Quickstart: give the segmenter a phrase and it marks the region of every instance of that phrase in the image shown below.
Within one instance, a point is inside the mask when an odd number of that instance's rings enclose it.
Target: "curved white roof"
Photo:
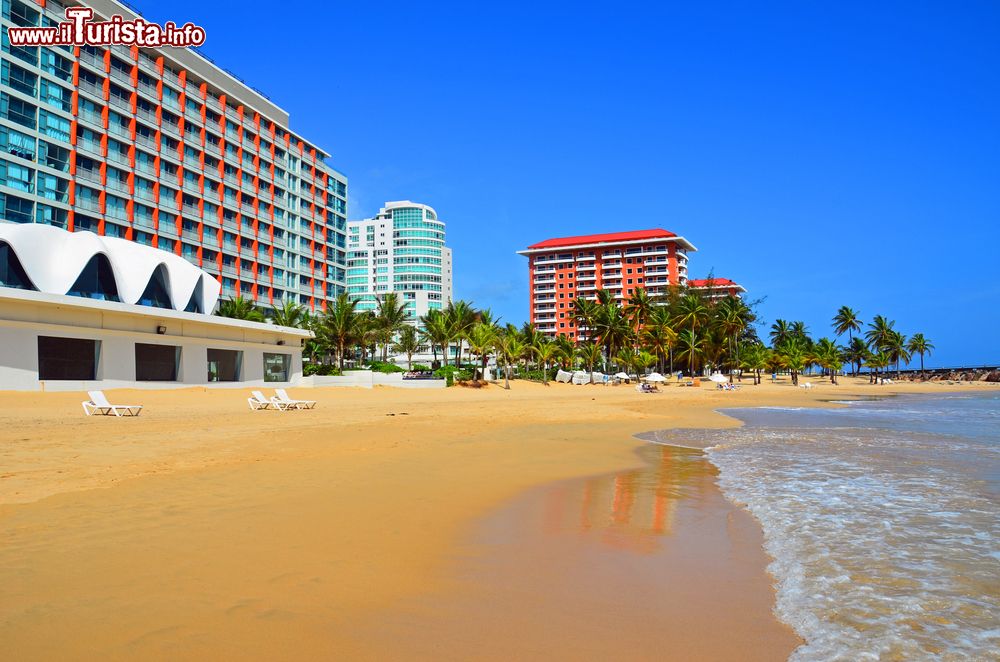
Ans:
[[[133,305],[138,302],[158,267],[164,267],[164,279],[173,309],[183,311],[197,288],[201,288],[201,299],[205,312],[211,312],[216,305],[221,289],[219,282],[212,276],[178,255],[123,239],[99,236],[91,232],[70,232],[43,224],[24,224],[0,223],[0,241],[8,244],[16,255],[27,276],[37,290],[51,294],[67,294],[89,261],[98,253],[106,256],[112,268],[120,301]]]

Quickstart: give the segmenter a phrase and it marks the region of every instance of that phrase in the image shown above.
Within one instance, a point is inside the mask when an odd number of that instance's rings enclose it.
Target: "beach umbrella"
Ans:
[[[630,377],[627,373],[621,372],[618,373],[613,376],[619,379],[629,379]]]
[[[714,373],[708,378],[712,381],[718,383],[723,383],[728,382],[728,378],[724,375],[720,373]]]
[[[645,381],[649,382],[662,383],[666,381],[665,377],[658,373],[655,372],[642,378]]]

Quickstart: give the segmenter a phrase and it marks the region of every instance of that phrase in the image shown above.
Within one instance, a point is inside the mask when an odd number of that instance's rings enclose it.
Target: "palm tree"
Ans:
[[[515,328],[512,333],[512,326],[508,328],[499,339],[498,346],[499,351],[504,360],[505,380],[505,389],[509,391],[509,385],[510,367],[512,362],[517,361],[525,354],[527,347],[520,335]]]
[[[399,332],[397,340],[392,350],[398,354],[405,354],[407,358],[407,369],[412,371],[412,355],[418,351],[420,344],[417,329],[410,325],[404,325]]]
[[[700,357],[704,352],[704,341],[693,329],[685,329],[678,334],[678,358],[681,360],[687,359],[690,369],[690,375],[694,376],[694,367],[696,359]]]
[[[746,329],[752,320],[752,313],[741,298],[730,295],[718,302],[715,308],[715,323],[725,336],[728,342],[729,361],[732,368],[739,368],[739,347],[738,338]],[[730,369],[729,382],[733,382],[733,369]]]
[[[664,371],[664,364],[663,359],[668,356],[670,360],[670,372],[673,373],[673,349],[677,341],[677,334],[672,327],[671,320],[672,316],[670,310],[665,306],[658,306],[654,309],[642,334],[643,342],[647,348],[660,358],[660,371]]]
[[[296,328],[302,328],[308,325],[309,315],[306,307],[299,304],[291,300],[283,300],[282,304],[273,310],[271,316],[271,320],[275,325]]]
[[[825,370],[829,370],[832,384],[837,384],[836,373],[842,366],[841,357],[841,351],[834,341],[827,338],[821,338],[813,347],[810,353],[810,359],[819,365]]]
[[[594,340],[594,322],[596,318],[599,306],[595,301],[578,297],[573,301],[573,308],[570,314],[570,319],[576,326],[578,331],[585,329],[585,340]]]
[[[857,332],[861,330],[862,326],[862,322],[857,312],[847,306],[842,306],[832,320],[833,328],[838,337],[846,332],[849,336],[849,346],[853,341],[853,332]]]
[[[460,367],[461,363],[463,344],[467,334],[477,320],[476,312],[468,302],[461,300],[449,302],[445,312],[449,334],[449,342],[456,342],[456,360],[455,365]]]
[[[769,335],[773,347],[776,348],[784,343],[792,337],[792,334],[790,326],[787,321],[780,319],[776,319],[772,325]]]
[[[690,293],[683,296],[678,303],[675,322],[677,327],[686,327],[687,335],[681,332],[680,345],[689,360],[689,369],[692,377],[694,374],[694,364],[696,356],[701,353],[701,344],[695,332],[708,320],[709,312],[701,297]]]
[[[770,350],[761,344],[755,342],[744,347],[741,357],[741,361],[740,365],[741,369],[751,371],[754,379],[754,385],[759,385],[761,382],[761,374],[763,370],[767,368],[770,357]]]
[[[219,316],[236,319],[259,322],[264,322],[265,318],[263,314],[257,306],[252,300],[238,296],[231,300],[222,301],[216,314]]]
[[[621,307],[612,298],[606,303],[599,306],[594,322],[595,339],[603,345],[609,358],[614,355],[619,349],[627,344],[632,334],[631,323]]]
[[[549,362],[555,359],[559,356],[559,348],[553,341],[546,341],[538,345],[530,348],[542,366],[543,376],[543,384],[548,386],[547,374],[547,370]]]
[[[915,333],[910,339],[907,345],[908,351],[912,354],[919,354],[920,358],[920,363],[921,377],[924,378],[924,354],[930,355],[935,346],[921,333]]]
[[[588,366],[588,372],[593,373],[595,364],[601,361],[603,349],[599,344],[591,342],[580,344],[577,350],[577,354],[583,363]]]
[[[866,339],[870,348],[874,350],[882,350],[889,344],[895,322],[889,320],[881,315],[876,315],[872,322],[869,323],[869,329],[865,334]]]
[[[323,335],[336,349],[340,369],[343,371],[346,348],[354,342],[362,340],[360,316],[355,313],[356,301],[351,300],[346,293],[341,293],[337,298],[333,306],[329,308],[323,317],[321,326]]]
[[[781,360],[782,365],[789,370],[793,385],[797,386],[799,373],[804,369],[808,359],[805,344],[802,340],[797,337],[793,337],[785,342],[777,352]]]
[[[560,366],[564,369],[569,369],[576,349],[574,342],[567,335],[559,335],[554,341],[559,350]]]
[[[875,352],[869,352],[865,362],[866,366],[871,370],[870,384],[878,384],[878,374],[880,369],[887,369],[891,363],[891,359],[888,353],[884,351],[879,351]]]
[[[896,379],[900,378],[900,362],[909,362],[911,358],[910,354],[907,350],[906,336],[898,331],[893,331],[889,336],[887,341],[886,350],[889,354],[891,359],[896,365]]]
[[[498,332],[495,326],[491,323],[480,321],[475,324],[469,332],[467,338],[469,344],[470,352],[480,358],[481,366],[480,377],[485,379],[485,372],[490,352],[495,348],[498,338]]]
[[[856,375],[863,363],[865,363],[869,354],[869,350],[864,340],[860,337],[852,339],[851,343],[844,351],[844,357],[852,366],[852,375]]]
[[[441,348],[443,354],[444,366],[448,366],[448,345],[450,337],[450,332],[447,319],[444,313],[439,310],[433,309],[419,319],[423,330],[421,333],[422,337],[431,347],[435,362],[436,358],[437,348]]]
[[[388,348],[394,337],[406,323],[408,316],[406,303],[400,299],[398,294],[394,292],[389,292],[376,298],[378,312],[377,316],[376,325],[379,331],[378,336],[382,346],[382,360],[387,361]]]
[[[634,323],[635,338],[638,339],[639,332],[649,319],[651,315],[655,305],[645,289],[640,286],[634,290],[625,307],[625,315]]]

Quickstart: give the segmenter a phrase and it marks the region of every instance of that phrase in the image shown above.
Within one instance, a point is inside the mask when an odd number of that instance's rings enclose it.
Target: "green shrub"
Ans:
[[[456,381],[467,381],[472,379],[472,371],[459,368],[453,365],[449,365],[440,368],[434,372],[434,376],[439,379],[445,379],[447,386],[451,386]]]
[[[412,371],[416,372],[429,371],[431,367],[421,364],[414,364],[412,367]]]
[[[400,372],[405,372],[405,368],[396,365],[392,363],[373,361],[369,367],[370,371],[388,374]]]
[[[304,376],[318,375],[321,376],[340,376],[342,373],[336,366],[323,364],[307,363],[303,367],[303,372]]]

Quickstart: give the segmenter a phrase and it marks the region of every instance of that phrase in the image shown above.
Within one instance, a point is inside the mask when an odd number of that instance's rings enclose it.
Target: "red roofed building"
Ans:
[[[663,229],[643,230],[548,239],[517,252],[529,258],[529,321],[549,336],[565,335],[576,341],[578,331],[571,317],[574,300],[578,297],[596,299],[597,290],[608,289],[624,305],[637,288],[643,287],[652,295],[665,293],[668,286],[687,283],[687,252],[698,250],[684,238]]]
[[[729,279],[721,278],[712,278],[710,279],[695,279],[688,282],[689,287],[694,290],[701,290],[706,298],[711,299],[723,298],[727,296],[739,296],[747,290],[744,287]]]

